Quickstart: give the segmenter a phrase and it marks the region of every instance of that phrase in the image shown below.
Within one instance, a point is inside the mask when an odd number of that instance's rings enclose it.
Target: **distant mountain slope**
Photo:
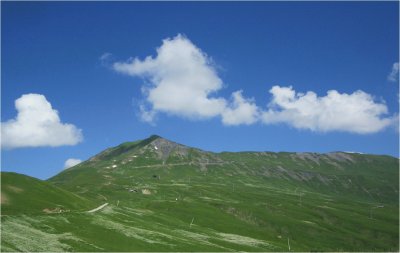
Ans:
[[[19,214],[44,213],[54,213],[85,210],[96,205],[95,203],[68,191],[59,188],[47,182],[36,179],[25,175],[9,172],[1,172],[1,209],[2,215]]]
[[[125,143],[106,150],[80,164],[68,169],[49,179],[46,185],[51,184],[97,203],[96,212],[66,212],[58,214],[32,214],[20,216],[2,216],[2,250],[7,251],[166,251],[170,252],[205,251],[209,252],[224,251],[335,251],[399,251],[399,245],[399,166],[399,159],[387,156],[366,155],[338,152],[323,154],[310,153],[234,152],[213,153],[182,145],[158,136],[152,136],[144,140]],[[28,206],[22,198],[18,205]]]
[[[367,201],[398,203],[398,166],[399,160],[389,156],[368,155],[352,153],[338,152],[323,154],[314,153],[232,152],[212,153],[189,147],[153,135],[149,138],[141,141],[124,143],[116,147],[108,149],[93,157],[87,161],[64,171],[49,180],[49,181],[67,189],[80,193],[94,194],[98,191],[104,191],[106,196],[109,188],[124,185],[128,187],[127,175],[131,177],[142,177],[144,181],[149,180],[153,176],[160,177],[164,179],[177,179],[189,176],[204,176],[211,173],[218,177],[229,179],[231,181],[258,181],[277,186],[285,185],[290,188],[298,187],[336,195],[361,198]],[[191,169],[187,171],[173,169],[183,167]]]

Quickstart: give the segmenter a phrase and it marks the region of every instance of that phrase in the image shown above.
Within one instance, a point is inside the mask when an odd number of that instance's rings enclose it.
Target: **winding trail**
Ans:
[[[88,213],[92,213],[100,210],[109,204],[110,203],[106,203],[94,209],[87,211]]]

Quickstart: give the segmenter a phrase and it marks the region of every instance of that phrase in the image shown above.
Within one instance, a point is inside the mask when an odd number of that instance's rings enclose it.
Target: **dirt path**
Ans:
[[[87,211],[88,213],[92,213],[102,209],[103,208],[109,204],[107,203],[104,204],[94,209]]]
[[[188,162],[190,163],[184,162],[186,163],[180,163],[162,164],[147,165],[139,166],[133,166],[129,168],[141,168],[158,167],[172,166],[187,165],[221,165],[228,164],[228,162],[219,162],[211,163],[213,162],[205,163],[198,163]]]

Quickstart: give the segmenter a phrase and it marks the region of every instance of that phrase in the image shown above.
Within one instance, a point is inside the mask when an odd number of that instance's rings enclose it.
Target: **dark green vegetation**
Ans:
[[[7,202],[2,203],[2,250],[11,251],[234,251],[399,251],[399,245],[399,193],[399,160],[392,157],[338,152],[325,154],[307,153],[273,153],[269,152],[211,153],[188,147],[169,141],[157,136],[153,136],[145,140],[128,143],[109,149],[74,167],[64,171],[45,182],[39,182],[54,189],[61,188],[59,202],[47,193],[41,196],[35,193],[34,199],[46,199],[71,211],[58,213],[35,212],[43,209],[34,202],[23,204],[22,192],[13,195],[7,190],[6,175],[2,174],[2,193],[7,194]],[[82,211],[82,207],[88,205],[86,211],[106,203],[106,207],[91,213]],[[23,189],[32,188],[33,193],[36,184],[29,184]],[[33,209],[31,214],[27,212],[26,206]]]

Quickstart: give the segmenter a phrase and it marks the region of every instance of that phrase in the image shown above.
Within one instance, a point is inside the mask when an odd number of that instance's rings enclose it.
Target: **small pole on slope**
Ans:
[[[117,208],[119,204],[119,199],[117,202]]]
[[[290,252],[290,245],[289,236],[288,238],[288,248]]]
[[[193,216],[191,223],[190,224],[190,229],[192,225],[194,220],[194,218]]]
[[[385,207],[382,205],[377,205],[379,206],[371,207],[370,210],[370,219],[373,219],[372,214],[372,209],[381,208]]]

